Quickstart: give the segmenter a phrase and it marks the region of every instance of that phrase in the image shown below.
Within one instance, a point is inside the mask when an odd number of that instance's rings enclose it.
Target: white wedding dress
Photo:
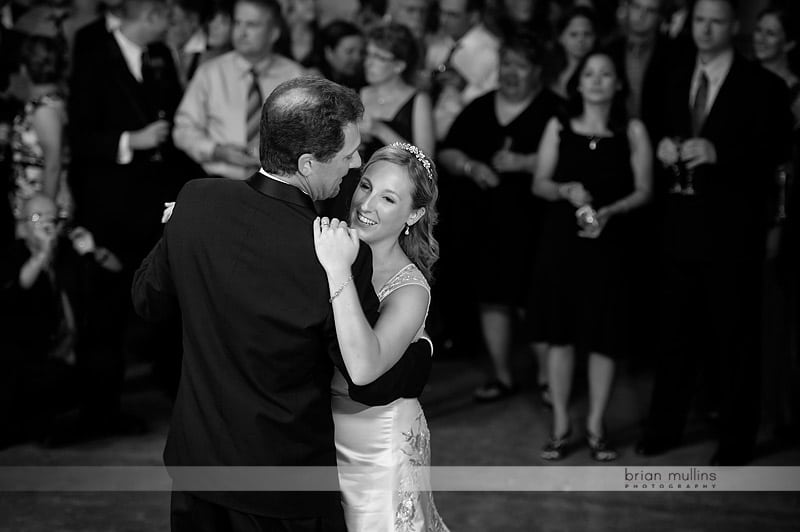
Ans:
[[[335,426],[335,439],[344,512],[349,532],[393,532],[448,531],[435,506],[430,488],[430,434],[425,417],[418,399],[400,398],[385,406],[368,407],[350,399],[346,381],[337,369],[332,380],[332,409]],[[417,267],[411,264],[398,271],[378,292],[380,302],[396,289],[411,284],[424,286],[430,295],[429,285]],[[414,339],[419,339],[423,332],[422,327]]]

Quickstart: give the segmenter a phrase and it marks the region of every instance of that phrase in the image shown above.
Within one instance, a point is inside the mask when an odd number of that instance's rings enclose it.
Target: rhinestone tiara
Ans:
[[[423,151],[416,146],[408,143],[398,142],[394,142],[389,146],[400,148],[414,155],[424,167],[430,180],[433,181],[433,177],[430,160]]]

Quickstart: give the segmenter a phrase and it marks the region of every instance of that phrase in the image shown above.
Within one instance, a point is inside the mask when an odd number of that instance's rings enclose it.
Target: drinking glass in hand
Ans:
[[[163,162],[163,154],[161,150],[159,144],[154,150],[150,158],[150,162]],[[163,110],[159,110],[157,114],[157,120],[166,120],[166,112]]]
[[[579,208],[576,212],[576,220],[579,227],[578,236],[585,238],[596,238],[600,235],[602,228],[596,212],[591,205],[587,204]]]

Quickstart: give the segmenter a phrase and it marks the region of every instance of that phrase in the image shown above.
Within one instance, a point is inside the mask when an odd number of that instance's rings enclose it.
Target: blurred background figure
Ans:
[[[428,28],[429,19],[431,4],[432,0],[387,0],[385,22],[393,22],[404,26],[410,30],[413,36],[421,47],[421,51]]]
[[[778,5],[770,5],[758,14],[753,34],[753,50],[755,58],[764,68],[777,75],[789,90],[794,142],[781,157],[769,198],[769,227],[764,275],[763,356],[764,409],[765,422],[772,424],[774,434],[781,439],[791,436],[800,424],[799,396],[794,384],[798,378],[798,359],[796,353],[798,307],[796,301],[798,286],[796,271],[796,236],[792,234],[797,212],[792,210],[791,199],[796,192],[800,117],[800,82],[791,57],[797,57],[797,22],[785,8]]]
[[[437,140],[443,140],[456,117],[469,102],[491,90],[496,89],[499,40],[482,23],[484,0],[439,0],[439,33],[429,40],[425,62],[425,71],[430,73],[433,96],[435,101],[434,112]]]
[[[463,181],[452,189],[448,207],[442,211],[449,213],[452,225],[446,241],[452,243],[450,268],[442,276],[442,282],[454,282],[452,296],[458,293],[459,270],[469,275],[468,283],[473,286],[480,309],[480,329],[492,363],[490,379],[475,392],[475,400],[490,401],[505,398],[515,391],[509,360],[514,338],[513,334],[518,315],[525,305],[534,240],[538,237],[540,206],[531,196],[530,185],[540,137],[546,124],[558,107],[558,98],[542,85],[542,52],[531,36],[517,36],[504,42],[500,54],[498,89],[478,98],[469,104],[455,122],[442,146],[440,162],[452,178]],[[451,300],[452,307],[443,303],[445,315],[464,316],[455,308],[468,306]],[[461,323],[452,323],[451,330],[465,326]],[[465,223],[471,227],[468,233],[462,231]]]
[[[718,418],[718,447],[710,461],[717,465],[743,465],[754,458],[760,417],[762,271],[765,246],[767,191],[790,138],[788,90],[780,79],[735,52],[733,39],[739,29],[736,0],[698,0],[693,7],[691,23],[696,52],[694,57],[682,59],[670,81],[664,106],[664,137],[658,141],[657,158],[672,186],[662,212],[661,332],[653,393],[643,438],[636,449],[642,455],[659,455],[680,444],[700,375],[704,386],[713,389]]]
[[[567,91],[567,84],[576,72],[577,66],[589,51],[594,47],[596,40],[596,17],[594,11],[588,7],[579,6],[567,12],[559,22],[556,28],[557,39],[553,44],[553,49],[545,73],[546,81],[552,91],[566,100],[568,96]]]
[[[39,36],[32,36],[27,38],[22,48],[22,66],[24,73],[31,81],[29,96],[23,110],[14,121],[11,137],[11,153],[13,176],[15,189],[13,203],[15,217],[21,216],[21,204],[36,193],[43,194],[55,202],[61,215],[68,216],[72,210],[72,201],[66,181],[67,163],[67,153],[65,129],[67,123],[66,104],[64,97],[64,66],[63,55],[58,42],[51,38]]]
[[[125,352],[151,358],[169,366],[179,359],[180,350],[169,331],[156,331],[134,317],[130,300],[130,279],[141,261],[161,235],[160,220],[164,202],[173,200],[183,182],[193,176],[196,171],[173,145],[170,138],[171,121],[181,96],[181,87],[171,54],[164,42],[170,19],[170,8],[165,0],[125,0],[121,6],[112,5],[103,18],[84,27],[76,36],[68,111],[70,120],[69,138],[72,155],[70,182],[76,203],[76,221],[90,231],[121,263],[121,274],[101,279],[103,284],[88,296],[89,318],[83,358],[87,364],[102,366],[107,377],[104,381],[86,389],[96,406],[92,416],[84,418],[76,434],[64,434],[64,441],[87,437],[98,427],[120,432],[136,432],[145,429],[141,421],[121,413],[120,398],[125,365]],[[176,374],[166,379],[177,380]]]
[[[320,43],[322,50],[321,62],[319,66],[320,72],[323,76],[335,82],[358,91],[367,83],[364,77],[365,38],[359,27],[349,22],[341,20],[334,20],[320,30]]]
[[[208,5],[208,9],[204,16],[204,22],[203,24],[207,39],[206,44],[206,49],[200,63],[228,52],[233,48],[232,41],[232,2],[228,0],[211,0]]]
[[[81,227],[68,228],[67,219],[59,216],[59,209],[50,197],[38,192],[23,200],[20,206],[18,236],[14,243],[6,247],[0,261],[0,307],[7,318],[2,321],[0,339],[3,355],[3,370],[0,377],[0,422],[4,427],[0,437],[0,447],[30,438],[49,443],[58,434],[56,417],[79,405],[84,420],[100,421],[93,415],[105,406],[92,401],[99,398],[86,393],[114,376],[107,371],[109,366],[84,355],[82,338],[88,324],[85,304],[85,294],[94,287],[98,277],[118,275],[120,264],[107,249],[97,246],[90,232]],[[97,433],[113,433],[112,425],[95,423],[91,428]]]
[[[318,69],[319,61],[319,27],[317,23],[317,9],[316,0],[283,0],[282,9],[284,20],[284,26],[281,37],[276,44],[276,50],[283,55],[295,61],[307,69],[311,68]]]
[[[380,147],[396,142],[407,142],[415,145],[431,157],[436,153],[431,101],[427,94],[417,90],[413,83],[415,78],[415,66],[418,60],[418,51],[412,34],[405,26],[395,23],[388,23],[376,27],[368,33],[365,63],[365,73],[367,84],[360,92],[365,108],[364,118],[360,127],[364,147],[362,159],[366,160]]]
[[[207,38],[202,26],[202,7],[197,0],[175,0],[171,5],[171,18],[166,37],[166,42],[170,49],[181,83],[184,88],[192,77],[200,62],[207,47]]]
[[[637,246],[631,237],[629,212],[640,207],[650,199],[652,188],[652,153],[645,128],[639,120],[626,118],[624,79],[610,55],[604,52],[590,52],[577,66],[577,74],[568,85],[570,96],[567,117],[551,119],[540,144],[532,191],[549,202],[532,279],[532,306],[529,321],[534,339],[549,344],[549,381],[553,410],[552,435],[540,454],[544,460],[561,460],[567,453],[572,430],[568,409],[577,350],[588,353],[589,411],[586,418],[585,436],[592,458],[597,461],[615,460],[618,454],[608,442],[605,425],[606,408],[611,393],[617,359],[626,353],[629,316],[629,257]]]
[[[280,5],[274,0],[239,0],[234,4],[233,50],[201,65],[187,88],[176,114],[173,135],[176,146],[202,166],[208,175],[244,180],[257,170],[260,164],[258,159],[261,107],[264,101],[278,84],[303,74],[304,70],[299,64],[274,51],[274,46],[280,37],[283,24]]]

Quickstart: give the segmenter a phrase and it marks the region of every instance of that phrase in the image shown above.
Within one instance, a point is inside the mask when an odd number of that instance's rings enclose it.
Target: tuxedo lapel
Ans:
[[[740,85],[739,80],[741,72],[741,63],[738,57],[735,57],[731,67],[723,82],[701,129],[702,136],[707,136],[718,130],[721,125],[723,128],[726,123],[730,123],[730,117],[726,116],[735,106],[737,101],[742,102],[741,96],[738,94]]]

